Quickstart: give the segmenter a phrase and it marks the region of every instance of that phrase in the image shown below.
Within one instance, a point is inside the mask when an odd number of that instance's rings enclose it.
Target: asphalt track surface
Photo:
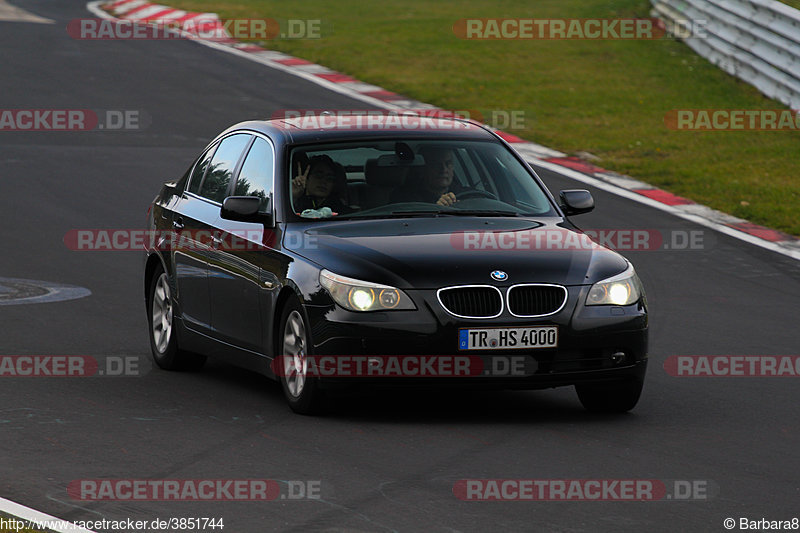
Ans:
[[[277,385],[265,378],[217,362],[196,373],[171,373],[153,369],[136,378],[2,378],[0,397],[0,496],[70,520],[206,516],[224,518],[226,533],[279,530],[382,531],[722,531],[725,517],[782,520],[800,515],[798,378],[675,378],[661,368],[669,355],[799,355],[800,263],[596,189],[597,208],[576,221],[586,228],[643,228],[667,231],[704,231],[704,249],[628,252],[646,286],[651,308],[651,362],[643,398],[632,414],[596,417],[583,411],[572,388],[532,392],[443,392],[376,393],[340,399],[333,414],[315,419],[291,414]],[[0,108],[140,109],[152,118],[152,125],[140,132],[0,133],[0,212],[3,222],[0,276],[80,285],[93,295],[73,301],[0,307],[0,354],[75,355],[149,357],[139,252],[78,252],[67,249],[62,238],[72,228],[141,228],[147,207],[162,182],[180,175],[208,140],[229,124],[288,108],[360,108],[364,105],[282,72],[186,41],[143,42],[75,41],[66,34],[66,21],[88,16],[82,0],[15,0],[15,5],[57,22],[51,25],[0,21]],[[620,502],[463,502],[452,495],[454,481],[476,478],[704,480],[712,487],[713,498],[694,501]],[[71,481],[90,478],[319,480],[320,500],[260,502],[83,502],[70,499],[65,489]],[[551,190],[583,186],[545,170],[541,173]]]

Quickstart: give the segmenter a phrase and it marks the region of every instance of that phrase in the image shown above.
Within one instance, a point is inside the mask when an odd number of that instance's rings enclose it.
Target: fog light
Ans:
[[[611,355],[611,359],[614,364],[618,364],[624,361],[626,357],[626,356],[625,352],[621,351],[617,351]]]

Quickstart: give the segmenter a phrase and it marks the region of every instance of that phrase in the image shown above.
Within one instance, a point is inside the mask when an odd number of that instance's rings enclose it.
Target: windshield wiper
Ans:
[[[450,209],[446,210],[421,210],[395,211],[391,213],[394,216],[424,216],[429,215],[438,216],[442,215],[449,216],[494,216],[498,217],[507,216],[511,216],[516,217],[521,215],[517,212],[513,211],[495,210],[471,210]]]
[[[391,212],[391,216],[431,216],[448,215],[453,214],[449,211],[437,210],[405,210],[403,211],[395,211]]]
[[[508,216],[517,217],[521,215],[517,212],[513,211],[493,210],[455,210],[451,211],[448,211],[445,213],[457,216],[498,216],[496,217]]]
[[[387,213],[360,215],[356,212],[346,217],[349,219],[370,219],[414,217],[464,216],[508,217],[518,217],[522,214],[513,211],[493,210],[484,210],[432,209],[430,210],[408,210],[394,211]],[[342,220],[341,216],[336,219]]]

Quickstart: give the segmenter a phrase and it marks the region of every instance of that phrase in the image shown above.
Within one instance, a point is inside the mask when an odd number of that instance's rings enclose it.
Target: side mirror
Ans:
[[[561,208],[567,216],[575,215],[589,212],[594,209],[594,200],[591,194],[588,190],[576,189],[564,190],[560,191]]]
[[[273,215],[271,198],[267,199],[267,204],[265,209],[261,210],[262,202],[261,198],[254,196],[232,196],[226,198],[223,202],[220,214],[221,218],[234,221],[262,223],[271,227],[273,224]]]

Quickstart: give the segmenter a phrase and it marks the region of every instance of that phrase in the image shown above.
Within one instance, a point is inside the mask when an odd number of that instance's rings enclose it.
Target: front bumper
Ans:
[[[643,380],[646,371],[648,346],[648,322],[646,305],[643,301],[627,306],[583,306],[589,286],[570,287],[566,305],[557,314],[539,318],[519,318],[506,313],[494,319],[461,319],[448,314],[439,304],[434,291],[407,291],[417,305],[417,310],[405,311],[359,313],[348,311],[337,306],[305,306],[311,330],[314,356],[383,358],[395,356],[462,356],[478,362],[486,371],[465,376],[431,377],[382,377],[374,379],[341,375],[324,377],[320,380],[326,385],[363,383],[406,386],[413,385],[446,385],[536,389],[584,383],[632,379]],[[559,330],[557,348],[485,350],[459,350],[459,330],[465,328],[540,326],[556,325]],[[506,372],[510,360],[516,361],[518,372]]]

